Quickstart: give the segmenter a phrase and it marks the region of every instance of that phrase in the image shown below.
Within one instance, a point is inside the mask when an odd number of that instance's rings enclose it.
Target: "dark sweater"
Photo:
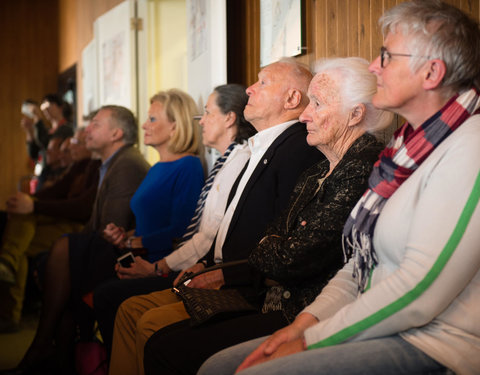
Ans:
[[[362,135],[350,148],[329,176],[324,178],[329,170],[329,162],[324,159],[304,172],[294,189],[288,209],[267,230],[267,235],[252,252],[248,263],[264,277],[275,281],[280,284],[281,305],[286,317],[290,322],[306,306],[311,303],[328,281],[343,265],[343,254],[341,240],[343,226],[350,212],[367,187],[368,180],[372,167],[383,147],[372,135]]]

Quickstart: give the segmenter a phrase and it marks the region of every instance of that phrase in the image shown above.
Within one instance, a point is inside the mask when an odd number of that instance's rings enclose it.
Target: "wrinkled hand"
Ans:
[[[151,263],[138,256],[135,257],[135,262],[131,263],[130,267],[123,267],[118,263],[114,266],[117,273],[118,279],[128,279],[143,278],[148,277],[155,276],[154,264]]]
[[[224,272],[220,269],[208,272],[207,272],[196,277],[192,279],[192,280],[187,286],[192,288],[213,289],[218,289],[225,284],[223,273]]]
[[[14,196],[11,197],[7,200],[6,205],[7,212],[11,213],[24,214],[28,214],[34,212],[34,202],[32,198],[27,194],[21,192],[17,192]]]
[[[303,350],[303,334],[305,329],[317,323],[318,321],[313,315],[306,313],[301,313],[295,320],[293,323],[286,327],[277,331],[269,337],[243,361],[243,363],[238,367],[237,372],[258,364]]]
[[[206,266],[202,263],[197,263],[189,268],[182,270],[175,280],[174,279],[173,285],[176,285],[181,278],[186,272],[190,272],[194,273],[202,271],[205,267]]]
[[[120,248],[125,248],[127,237],[128,239],[127,234],[124,228],[116,226],[114,223],[109,223],[106,227],[103,232],[103,236],[107,241]]]

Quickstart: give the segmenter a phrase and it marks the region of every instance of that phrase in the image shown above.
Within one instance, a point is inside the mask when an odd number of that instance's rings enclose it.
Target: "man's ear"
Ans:
[[[296,109],[300,104],[302,100],[302,95],[300,91],[296,89],[289,89],[287,93],[287,97],[284,106],[285,109]]]
[[[364,119],[366,115],[366,106],[362,103],[358,103],[360,104],[355,105],[353,109],[349,112],[348,126],[351,127],[355,126],[361,123]]]
[[[113,132],[112,133],[112,139],[114,142],[122,140],[124,136],[124,132],[123,129],[119,128],[114,128]]]
[[[447,69],[445,64],[443,60],[437,59],[429,61],[424,73],[425,74],[424,78],[423,89],[430,90],[435,89],[439,87],[446,73]]]

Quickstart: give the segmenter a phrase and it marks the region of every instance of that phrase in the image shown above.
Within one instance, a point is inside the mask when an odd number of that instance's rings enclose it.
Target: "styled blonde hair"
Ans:
[[[195,102],[191,96],[183,91],[178,89],[170,89],[166,91],[161,91],[156,94],[150,99],[150,103],[159,102],[163,104],[167,117],[170,122],[175,122],[175,131],[169,142],[169,151],[176,153],[189,153],[200,156],[203,156],[203,146],[201,138],[200,127],[194,122],[194,116],[199,114],[198,108]]]

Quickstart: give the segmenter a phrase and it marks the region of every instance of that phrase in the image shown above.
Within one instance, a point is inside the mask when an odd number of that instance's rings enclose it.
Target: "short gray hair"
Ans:
[[[284,78],[291,78],[290,83],[294,83],[294,87],[289,87],[296,89],[300,91],[302,95],[302,104],[307,105],[308,103],[308,99],[307,95],[308,87],[313,76],[311,71],[307,65],[300,62],[296,59],[291,57],[282,57],[277,63],[283,64],[289,66],[292,74]]]
[[[125,144],[130,145],[138,143],[138,125],[134,115],[128,108],[120,106],[114,105],[105,105],[100,108],[100,110],[109,110],[111,114],[111,123],[114,127],[119,128],[123,131],[123,140]]]
[[[369,64],[367,60],[359,57],[349,57],[345,58],[333,58],[318,60],[314,65],[314,71],[316,74],[323,73],[331,75],[338,79],[338,88],[344,112],[348,111],[358,104],[364,104],[366,107],[366,115],[364,121],[367,131],[372,132],[378,131],[388,127],[392,121],[393,113],[375,108],[372,103],[372,98],[377,91],[376,84],[376,77],[368,71]]]
[[[479,24],[457,8],[438,0],[417,0],[415,1],[402,3],[385,12],[379,21],[384,36],[399,31],[409,39],[408,48],[412,55],[441,59],[446,64],[447,70],[441,86],[456,91],[462,91],[470,88],[474,85],[479,86],[480,82],[480,35]],[[413,56],[409,65],[414,73],[425,60],[421,57]]]

